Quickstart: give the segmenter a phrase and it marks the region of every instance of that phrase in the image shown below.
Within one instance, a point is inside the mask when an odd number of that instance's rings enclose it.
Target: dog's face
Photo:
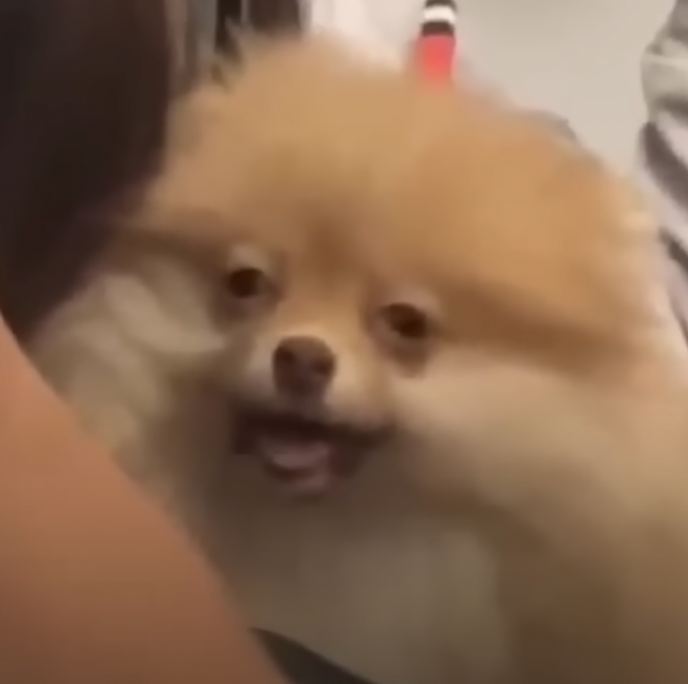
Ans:
[[[623,368],[656,316],[644,290],[650,234],[631,229],[614,185],[595,161],[533,122],[471,93],[443,93],[406,77],[369,70],[325,49],[287,47],[259,60],[227,91],[201,95],[202,124],[193,143],[180,153],[153,192],[142,215],[165,235],[195,244],[204,255],[201,279],[216,327],[225,341],[221,378],[232,406],[237,450],[259,458],[269,472],[300,493],[318,492],[350,473],[386,444],[400,444],[412,425],[415,442],[437,426],[431,417],[450,400],[471,438],[471,448],[509,439],[494,432],[501,411],[513,415],[520,398],[528,404],[527,381],[519,398],[519,379],[545,375],[559,379],[551,408],[561,408],[561,386]],[[433,387],[451,388],[449,393],[433,395]]]
[[[366,277],[357,254],[343,254],[317,229],[311,233],[294,228],[286,243],[276,240],[273,232],[261,238],[259,229],[252,230],[252,241],[238,241],[228,249],[224,281],[226,302],[232,333],[231,362],[226,365],[226,380],[236,412],[236,449],[260,457],[269,472],[294,490],[304,493],[321,491],[339,477],[353,473],[365,458],[386,442],[393,428],[389,375],[394,372],[400,354],[422,354],[426,335],[424,313],[409,303],[382,301]]]
[[[302,209],[287,206],[275,198],[271,206],[257,209],[252,199],[260,200],[264,192],[259,182],[251,188],[250,211],[229,214],[188,214],[185,219],[195,225],[217,227],[203,250],[191,249],[197,257],[191,271],[197,275],[185,282],[201,291],[198,299],[211,313],[212,336],[222,341],[213,367],[214,383],[221,386],[231,408],[236,453],[253,458],[294,493],[313,494],[350,475],[382,449],[397,441],[400,434],[394,395],[397,379],[420,375],[436,349],[442,318],[438,294],[420,280],[399,272],[367,233],[368,220],[359,225],[350,215],[331,216],[332,221],[315,219],[310,205]]]

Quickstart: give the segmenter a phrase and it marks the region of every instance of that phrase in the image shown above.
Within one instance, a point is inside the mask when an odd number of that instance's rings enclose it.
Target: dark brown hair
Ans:
[[[130,185],[135,185],[156,169],[164,138],[166,113],[170,92],[170,43],[164,0],[3,0],[0,4],[0,309],[15,332],[24,333],[75,281],[84,266],[108,237],[105,225],[93,218],[98,209]]]

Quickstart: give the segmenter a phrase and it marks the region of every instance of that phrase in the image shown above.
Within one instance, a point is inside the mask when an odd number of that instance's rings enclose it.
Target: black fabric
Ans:
[[[256,631],[273,660],[292,684],[374,684],[340,668],[307,649],[283,637],[264,631]]]

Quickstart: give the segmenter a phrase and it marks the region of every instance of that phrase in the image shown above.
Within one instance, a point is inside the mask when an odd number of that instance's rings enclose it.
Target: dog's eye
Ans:
[[[431,326],[428,316],[420,309],[412,305],[404,303],[393,303],[382,308],[379,313],[379,318],[387,333],[406,343],[422,343],[430,336]]]
[[[225,288],[230,295],[238,300],[245,301],[263,297],[269,294],[272,288],[271,282],[267,275],[260,268],[250,267],[241,267],[233,270],[226,274],[225,279]]]

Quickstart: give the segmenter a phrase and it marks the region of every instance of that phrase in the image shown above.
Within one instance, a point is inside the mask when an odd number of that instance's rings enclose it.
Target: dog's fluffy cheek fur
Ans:
[[[424,374],[396,378],[394,394],[399,422],[410,446],[404,450],[406,465],[412,472],[419,489],[438,504],[445,501],[454,506],[476,501],[486,506],[508,509],[529,498],[546,479],[548,489],[558,481],[568,485],[573,470],[585,471],[584,454],[589,451],[600,453],[605,444],[604,429],[598,427],[594,410],[588,404],[589,395],[585,383],[525,361],[502,359],[479,353],[456,353],[433,363]],[[597,445],[590,451],[583,448],[587,440]]]
[[[145,480],[141,473],[161,466],[152,462],[146,435],[157,430],[178,411],[186,392],[192,394],[195,380],[208,376],[219,358],[225,341],[209,314],[205,286],[193,272],[159,255],[148,257],[141,255],[124,266],[104,268],[92,278],[92,282],[56,311],[41,327],[30,342],[29,349],[35,363],[51,384],[71,405],[90,431],[99,436],[112,451],[119,454],[126,469]]]

